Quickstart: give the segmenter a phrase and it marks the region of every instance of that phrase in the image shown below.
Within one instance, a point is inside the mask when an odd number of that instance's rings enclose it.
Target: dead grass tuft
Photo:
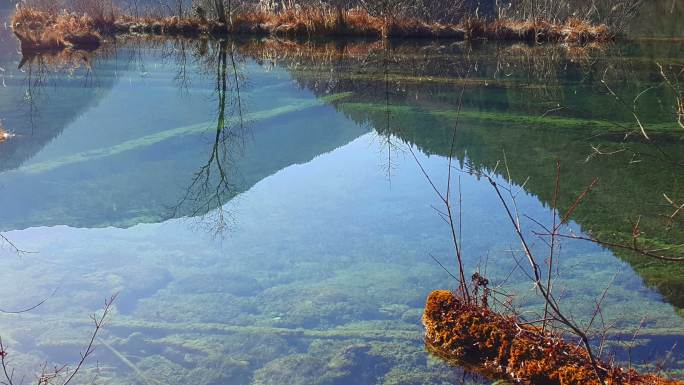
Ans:
[[[12,27],[15,34],[19,39],[21,43],[22,52],[51,51],[56,51],[68,48],[91,50],[96,48],[100,45],[102,38],[97,28],[95,20],[91,16],[73,14],[64,12],[58,15],[53,15],[43,11],[21,8],[14,15],[12,19]]]
[[[383,36],[383,25],[381,20],[370,15],[366,12],[357,9],[347,10],[339,10],[306,8],[285,11],[268,16],[264,26],[275,35],[282,36],[295,36],[299,37],[310,36],[334,36],[379,37]]]
[[[569,19],[564,23],[556,23],[545,20],[517,20],[502,18],[487,23],[476,19],[469,19],[463,24],[467,36],[472,39],[479,38],[484,38],[492,40],[503,41],[548,42],[557,42],[577,44],[586,44],[592,42],[602,42],[610,40],[614,37],[605,25],[596,26],[578,19]]]

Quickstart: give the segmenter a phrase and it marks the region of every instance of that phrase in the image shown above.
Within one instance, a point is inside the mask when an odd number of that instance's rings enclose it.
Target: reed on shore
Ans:
[[[96,22],[94,18],[85,14],[65,13],[55,14],[45,11],[22,7],[17,9],[12,19],[12,25],[14,33],[20,39],[22,52],[49,51],[57,51],[76,46],[80,49],[93,49],[98,47],[102,41],[103,25]]]
[[[227,23],[197,15],[191,17],[165,16],[151,16],[137,17],[121,12],[80,12],[66,10],[54,11],[25,6],[18,8],[12,19],[12,29],[21,42],[23,52],[50,51],[67,49],[93,49],[98,47],[105,38],[121,34],[148,34],[178,36],[196,36],[205,35],[219,37],[231,35],[269,35],[294,38],[327,37],[357,37],[377,39],[408,38],[422,38],[464,40],[481,39],[534,42],[557,42],[575,44],[610,40],[614,38],[608,27],[573,18],[558,22],[540,19],[534,20],[518,20],[503,18],[488,21],[476,18],[467,18],[457,24],[447,24],[406,17],[378,17],[361,8],[346,9],[336,8],[297,8],[274,12],[259,10],[237,13]]]

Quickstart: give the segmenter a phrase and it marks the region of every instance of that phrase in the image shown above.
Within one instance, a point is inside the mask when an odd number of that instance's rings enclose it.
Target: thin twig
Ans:
[[[556,161],[556,172],[555,187],[552,202],[552,223],[553,221],[548,265],[546,291],[550,294],[552,293],[551,283],[552,281],[552,272],[554,260],[554,254],[556,245],[556,236],[558,229],[556,224],[557,222],[557,205],[560,185],[561,164],[559,158]],[[542,327],[542,331],[545,332],[547,324],[546,321],[549,312],[548,303],[545,303],[544,316],[544,320]]]
[[[572,320],[561,311],[558,304],[551,294],[547,291],[543,285],[539,266],[531,250],[525,237],[522,232],[520,225],[503,196],[499,187],[491,176],[484,174],[493,187],[509,218],[514,228],[515,232],[522,244],[524,252],[532,268],[534,276],[533,280],[535,285],[548,305],[552,316],[557,317],[557,321],[571,329],[572,332],[579,337],[589,357],[592,366],[597,377],[601,384],[605,385],[604,377],[594,354],[588,338],[585,332],[578,327]]]

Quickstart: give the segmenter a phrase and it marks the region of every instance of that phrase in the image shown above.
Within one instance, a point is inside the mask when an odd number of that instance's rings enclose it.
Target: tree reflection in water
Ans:
[[[215,73],[215,82],[216,124],[207,161],[196,173],[179,202],[174,209],[174,217],[183,215],[197,218],[200,224],[215,235],[219,235],[228,230],[233,219],[230,213],[224,206],[236,193],[234,161],[244,150],[246,130],[240,84],[246,82],[239,67],[245,60],[237,56],[234,43],[226,40],[206,41],[196,46],[195,56],[198,58],[200,66],[206,73]],[[186,64],[183,45],[182,58],[179,62],[179,84],[185,85]]]

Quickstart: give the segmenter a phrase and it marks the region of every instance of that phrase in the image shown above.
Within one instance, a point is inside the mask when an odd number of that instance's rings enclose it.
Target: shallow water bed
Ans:
[[[652,63],[662,57],[679,66],[684,58],[680,48],[659,43],[637,48],[631,45],[583,53],[582,60],[558,47],[483,46],[477,47],[408,44],[389,47],[350,42],[327,45],[271,46],[272,42],[130,41],[108,55],[98,54],[79,68],[55,68],[39,58],[17,71],[18,57],[7,57],[2,65],[7,86],[0,109],[3,124],[16,136],[0,144],[0,230],[20,248],[35,252],[18,257],[6,246],[0,271],[1,309],[16,310],[49,296],[47,303],[28,313],[0,316],[3,338],[18,368],[37,368],[43,360],[65,362],[76,359],[91,328],[87,318],[111,293],[120,293],[97,353],[102,378],[113,384],[436,384],[459,383],[465,374],[428,355],[423,346],[420,318],[427,293],[457,284],[430,256],[453,268],[453,253],[448,229],[432,207],[439,202],[407,148],[413,148],[419,162],[441,189],[446,181],[451,136],[461,87],[465,86],[462,120],[456,135],[455,164],[462,196],[463,246],[467,271],[479,271],[510,294],[522,315],[539,310],[542,303],[510,253],[519,246],[491,186],[471,170],[493,170],[498,181],[514,184],[521,213],[548,224],[557,157],[563,166],[561,207],[566,207],[594,176],[602,178],[598,188],[574,213],[569,227],[578,234],[627,234],[638,215],[648,240],[669,246],[684,242],[682,222],[665,223],[663,194],[681,201],[682,134],[668,114],[671,93],[661,87],[643,96],[642,119],[653,139],[645,143],[636,133],[630,110],[621,110],[599,80],[608,66],[612,88],[625,97],[662,83]],[[619,360],[626,361],[630,350],[634,365],[657,362],[673,350],[666,367],[669,375],[681,375],[684,363],[680,347],[684,337],[682,269],[587,243],[565,241],[560,251],[556,292],[567,312],[586,323],[607,284],[613,282],[601,309],[606,323],[613,323],[611,344]],[[474,66],[468,79],[455,63]],[[478,65],[463,60],[469,48]],[[466,383],[492,383],[468,375]],[[544,252],[544,242],[535,238],[535,251]],[[510,172],[494,165],[505,158]],[[536,224],[524,221],[531,237]]]

